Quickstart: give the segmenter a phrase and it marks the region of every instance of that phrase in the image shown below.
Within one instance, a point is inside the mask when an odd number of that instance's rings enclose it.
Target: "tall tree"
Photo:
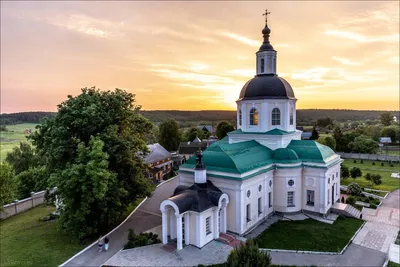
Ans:
[[[344,151],[344,147],[345,147],[343,144],[344,140],[343,139],[343,134],[340,125],[336,125],[334,128],[333,133],[333,138],[335,139],[336,145],[336,150],[339,151]]]
[[[223,121],[219,123],[216,128],[216,136],[220,139],[225,138],[223,137],[227,136],[227,133],[232,131],[234,130],[234,126],[230,123],[226,121]]]
[[[325,145],[329,147],[333,150],[337,149],[336,148],[336,143],[335,139],[331,136],[326,136],[324,137],[319,137],[319,139],[317,141],[321,144]]]
[[[197,129],[199,128],[193,126],[185,132],[185,137],[186,141],[190,141],[191,143],[197,136],[201,141],[203,138],[204,133],[201,129]]]
[[[318,140],[319,136],[319,134],[315,126],[314,127],[312,131],[312,134],[310,138],[312,140]]]
[[[163,121],[159,126],[159,142],[166,150],[171,151],[175,151],[178,149],[180,141],[180,135],[179,126],[176,120],[172,119],[168,119],[170,120]]]
[[[15,179],[17,183],[17,190],[18,198],[21,199],[29,197],[31,192],[37,192],[46,189],[48,184],[48,174],[46,170],[45,166],[37,166],[39,167],[34,167],[22,172],[15,176]]]
[[[346,165],[342,164],[341,167],[341,177],[342,179],[346,179],[349,178],[350,174],[349,168]]]
[[[69,96],[67,100],[58,105],[58,113],[53,117],[43,121],[31,138],[38,151],[38,154],[46,159],[46,166],[50,175],[50,185],[60,187],[58,193],[63,202],[67,204],[61,219],[62,226],[70,232],[81,238],[91,233],[104,231],[111,225],[115,224],[126,210],[127,206],[142,197],[149,196],[151,192],[150,181],[142,175],[147,169],[139,152],[148,151],[144,137],[151,130],[151,123],[139,113],[141,107],[135,103],[135,95],[119,89],[112,91],[101,91],[95,88],[83,88],[81,94],[75,97]],[[101,156],[100,150],[108,155],[108,160]],[[105,184],[98,184],[101,176]],[[80,205],[84,205],[83,209],[89,210],[82,212]],[[104,147],[99,146],[100,140],[104,143]],[[100,155],[93,159],[95,153]],[[98,142],[92,141],[94,136]],[[89,190],[95,190],[91,195]]]
[[[385,126],[389,126],[393,120],[393,115],[389,112],[384,112],[382,113],[381,113],[380,117],[381,123]]]
[[[4,163],[0,163],[0,211],[3,209],[3,205],[8,204],[15,200],[16,194],[15,196],[16,185],[13,172],[11,168],[8,164]]]
[[[12,151],[8,153],[5,159],[6,162],[11,166],[15,173],[16,174],[18,174],[29,169],[29,168],[37,166],[39,163],[39,158],[35,153],[30,144],[26,142],[20,142],[19,147],[14,147]]]
[[[356,167],[354,167],[350,169],[350,173],[351,177],[355,180],[357,178],[362,176],[362,172],[360,168]]]
[[[387,126],[382,129],[381,132],[381,136],[384,137],[390,137],[393,143],[399,141],[400,141],[400,126],[396,125],[390,125],[392,126]]]
[[[354,139],[354,141],[349,143],[348,146],[351,150],[352,151],[358,153],[362,153],[373,154],[377,152],[379,148],[379,144],[371,138],[362,134]]]

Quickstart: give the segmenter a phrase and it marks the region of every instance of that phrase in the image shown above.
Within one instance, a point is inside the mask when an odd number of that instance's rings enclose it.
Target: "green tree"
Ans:
[[[318,138],[317,142],[321,144],[325,145],[329,147],[333,150],[337,149],[336,148],[336,143],[335,139],[331,136],[322,136]]]
[[[376,185],[380,185],[382,182],[382,176],[379,174],[372,174],[371,177],[372,182]]]
[[[372,177],[370,173],[368,173],[365,175],[365,179],[368,181],[371,181],[372,179]]]
[[[400,126],[396,125],[390,125],[392,126],[387,126],[382,129],[381,132],[381,136],[384,137],[390,137],[393,143],[395,142],[399,142],[400,140]]]
[[[220,139],[225,138],[223,137],[227,136],[227,133],[232,131],[234,130],[234,126],[230,123],[226,121],[223,121],[219,123],[216,128],[216,136]]]
[[[381,122],[384,126],[389,126],[393,120],[393,115],[389,112],[384,112],[380,114],[380,118]]]
[[[241,243],[240,246],[231,251],[229,255],[227,260],[226,265],[232,267],[267,267],[271,265],[271,257],[267,251],[260,251],[257,244],[252,239],[248,239],[245,244]]]
[[[19,147],[14,147],[12,151],[8,153],[5,159],[6,162],[11,166],[15,173],[16,174],[18,174],[22,172],[27,170],[32,167],[38,166],[39,162],[39,158],[38,157],[35,153],[30,144],[26,142],[20,142]]]
[[[14,201],[16,196],[15,192],[16,188],[16,184],[13,171],[10,166],[6,163],[0,163],[0,211],[3,210],[3,205],[8,204]]]
[[[66,207],[60,221],[62,227],[70,233],[82,238],[93,233],[105,231],[111,226],[116,224],[129,205],[138,199],[150,195],[152,188],[149,180],[144,177],[147,167],[144,163],[140,153],[147,151],[145,136],[151,130],[151,123],[139,113],[141,107],[135,103],[135,95],[119,89],[112,91],[101,91],[95,88],[83,88],[81,94],[75,97],[69,96],[67,100],[58,105],[58,112],[54,117],[46,119],[38,126],[38,130],[30,136],[40,156],[46,158],[46,168],[50,175],[50,186],[57,186],[59,195]]]
[[[0,131],[8,131],[7,127],[5,126],[7,125],[0,125]]]
[[[340,125],[336,125],[334,128],[333,133],[333,138],[335,139],[336,145],[336,150],[339,151],[344,151],[343,138],[343,134]]]
[[[348,185],[347,190],[348,194],[354,195],[357,196],[361,195],[362,191],[362,189],[359,184],[355,183],[352,183]]]
[[[193,126],[185,132],[185,140],[192,142],[197,136],[201,141],[204,137],[204,133],[201,129],[197,129],[199,128]]]
[[[312,132],[312,136],[311,134],[310,140],[318,140],[319,136],[319,134],[315,126],[314,125]]]
[[[365,127],[365,134],[370,137],[375,141],[379,141],[379,137],[382,137],[381,132],[383,128],[383,126],[382,124],[378,124],[376,125],[369,125]]]
[[[360,168],[356,167],[354,167],[350,169],[350,173],[351,177],[355,180],[357,178],[362,176],[362,172]]]
[[[345,179],[349,178],[350,174],[349,169],[346,165],[342,164],[341,167],[341,178],[343,179]]]
[[[379,148],[379,144],[373,140],[369,137],[364,135],[360,135],[354,139],[354,141],[349,143],[348,146],[352,152],[361,153],[373,154],[377,152]]]
[[[144,139],[145,137],[146,144],[153,144],[158,142],[159,138],[159,129],[156,125],[152,124],[152,126],[148,134],[145,134]]]
[[[18,194],[18,198],[21,199],[29,197],[31,192],[37,192],[46,189],[48,184],[48,175],[44,166],[40,166],[38,167],[34,167],[22,172],[15,176],[16,181],[18,190],[17,189]]]
[[[178,123],[174,119],[170,119],[170,120],[163,121],[159,126],[159,142],[166,150],[171,151],[175,151],[178,149],[181,137],[180,136],[179,127]]]

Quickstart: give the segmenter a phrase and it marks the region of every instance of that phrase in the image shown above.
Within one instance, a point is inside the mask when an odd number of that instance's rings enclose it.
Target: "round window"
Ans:
[[[262,189],[262,185],[259,185],[258,189],[259,191],[260,193]]]
[[[292,179],[288,181],[288,185],[291,186],[295,185],[294,184],[294,181]]]
[[[247,192],[247,197],[250,197],[251,193],[249,189]]]
[[[272,180],[269,181],[269,185],[271,188],[272,184]]]

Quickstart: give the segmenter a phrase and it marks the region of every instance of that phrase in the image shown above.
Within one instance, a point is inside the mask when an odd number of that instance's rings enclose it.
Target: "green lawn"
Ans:
[[[56,209],[51,206],[40,206],[25,212],[17,215],[0,222],[0,266],[57,266],[85,247],[57,229],[57,225],[55,221],[42,222],[38,220],[41,217],[47,215]]]
[[[400,267],[400,264],[394,263],[396,262],[389,261],[387,267]]]
[[[273,224],[266,230],[258,236],[255,240],[258,244],[260,248],[278,249],[310,251],[340,252],[363,223],[363,220],[342,217],[340,216],[332,225],[320,222],[312,219],[308,219],[299,221],[279,221]]]
[[[8,130],[7,132],[0,131],[0,142],[1,146],[0,161],[1,163],[5,158],[7,154],[7,153],[12,151],[13,147],[18,146],[21,141],[27,141],[26,136],[23,132],[27,129],[32,129],[32,131],[34,131],[37,124],[31,123],[22,123],[24,124],[8,125],[6,126]]]
[[[363,177],[360,177],[355,180],[351,178],[341,180],[341,185],[347,185],[353,182],[358,183],[361,187],[368,188],[376,189],[380,190],[393,191],[400,188],[400,179],[394,178],[391,177],[391,173],[400,172],[400,163],[393,163],[394,167],[390,167],[388,163],[384,161],[384,166],[380,166],[381,162],[377,161],[364,160],[362,165],[358,159],[356,164],[353,159],[346,159],[343,164],[349,167],[350,170],[353,167],[359,167],[363,173]],[[364,177],[366,173],[376,174],[380,174],[382,177],[382,185],[375,185],[371,182],[366,180]],[[372,162],[375,162],[375,165],[372,165]]]

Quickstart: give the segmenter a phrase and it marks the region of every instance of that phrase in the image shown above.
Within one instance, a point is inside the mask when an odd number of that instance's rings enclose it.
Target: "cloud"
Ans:
[[[348,59],[334,56],[333,55],[332,59],[346,65],[361,65],[361,63],[359,62],[355,62]]]
[[[240,35],[235,33],[223,31],[219,33],[222,36],[227,37],[242,43],[245,44],[249,45],[253,47],[259,47],[261,44],[262,43],[258,40],[254,40]]]
[[[383,42],[392,43],[398,43],[399,41],[399,34],[393,34],[381,36],[368,36],[348,31],[336,30],[330,30],[323,32],[327,35],[333,36],[363,43]]]

